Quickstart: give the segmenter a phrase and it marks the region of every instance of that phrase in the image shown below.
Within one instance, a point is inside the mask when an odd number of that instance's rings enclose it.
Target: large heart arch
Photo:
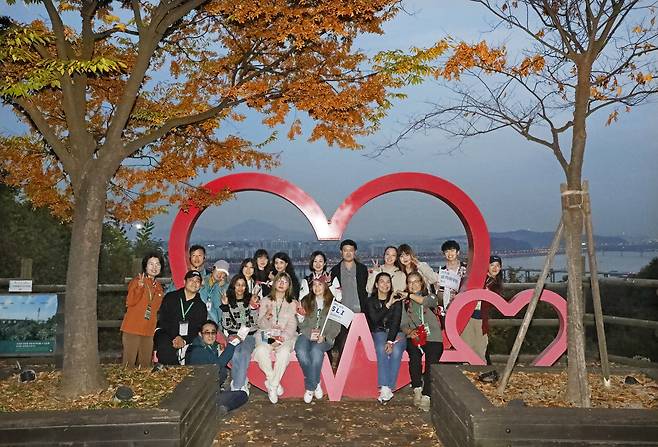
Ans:
[[[455,185],[442,178],[424,173],[405,172],[386,175],[367,182],[347,197],[329,220],[314,199],[297,186],[281,178],[261,173],[242,173],[223,176],[208,183],[203,187],[213,193],[229,190],[235,193],[247,191],[258,191],[273,194],[286,200],[298,208],[309,221],[315,232],[318,240],[339,240],[352,217],[360,208],[370,201],[384,194],[401,191],[415,191],[433,196],[441,200],[453,209],[463,224],[467,235],[469,246],[469,271],[466,289],[482,288],[487,271],[490,246],[489,234],[484,218],[475,204],[468,195]],[[185,210],[180,210],[173,223],[169,241],[169,253],[173,280],[178,287],[182,287],[182,280],[187,268],[187,249],[191,233],[198,218],[204,210],[192,206]],[[465,312],[463,321],[457,323],[461,331],[468,320]]]

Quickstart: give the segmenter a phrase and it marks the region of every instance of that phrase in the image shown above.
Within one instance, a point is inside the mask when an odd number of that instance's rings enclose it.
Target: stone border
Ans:
[[[648,409],[614,409],[594,408],[590,409],[562,408],[494,407],[462,372],[464,368],[458,365],[432,365],[432,402],[431,417],[436,432],[444,447],[494,446],[585,446],[589,445],[624,446],[658,446],[658,410]]]
[[[215,402],[216,396],[214,390],[218,390],[218,375],[216,366],[201,366],[195,368],[192,374],[184,379],[162,403],[159,408],[149,409],[114,409],[4,413],[0,418],[0,446],[28,446],[32,447],[60,445],[109,446],[157,446],[161,447],[210,446],[217,435],[219,415]]]

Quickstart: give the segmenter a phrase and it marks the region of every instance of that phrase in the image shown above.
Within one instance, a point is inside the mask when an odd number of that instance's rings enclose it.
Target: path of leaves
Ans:
[[[329,402],[327,398],[307,404],[300,399],[282,399],[275,405],[270,403],[265,393],[252,387],[250,402],[220,423],[219,431],[214,445],[224,447],[251,446],[364,446],[373,447],[396,446],[440,447],[431,423],[429,413],[424,413],[413,406],[411,393],[408,387],[395,393],[395,398],[385,406],[373,399],[368,401],[344,400],[340,402]]]
[[[109,384],[107,388],[99,393],[82,396],[74,400],[63,399],[57,395],[57,388],[61,375],[60,371],[46,371],[37,373],[37,379],[32,382],[20,383],[17,379],[17,375],[13,375],[0,381],[0,411],[9,412],[47,410],[93,409],[122,407],[127,408],[147,408],[156,407],[164,396],[169,394],[182,379],[189,374],[190,368],[170,368],[153,374],[149,370],[135,369],[126,369],[118,365],[105,365],[103,368]],[[124,403],[117,402],[113,398],[116,388],[121,385],[129,386],[134,392],[133,398],[130,402]]]
[[[566,372],[553,373],[525,372],[514,372],[511,376],[504,397],[498,396],[496,392],[497,383],[492,384],[476,381],[477,373],[465,371],[464,373],[489,400],[496,406],[504,406],[512,399],[522,399],[528,406],[541,407],[568,407],[573,406],[565,398],[567,378]],[[611,386],[607,389],[603,383],[601,375],[590,373],[588,377],[591,394],[592,407],[605,408],[658,408],[658,383],[642,374],[635,374],[631,375],[640,383],[634,384],[624,384],[625,376],[611,375]]]

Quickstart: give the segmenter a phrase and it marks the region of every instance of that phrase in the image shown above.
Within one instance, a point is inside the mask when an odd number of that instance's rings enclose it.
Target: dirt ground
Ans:
[[[407,387],[395,393],[395,397],[386,405],[379,404],[375,399],[367,401],[345,399],[339,402],[329,402],[327,398],[307,404],[301,399],[283,399],[273,406],[268,399],[266,393],[252,387],[249,403],[229,415],[224,421],[220,422],[219,431],[214,445],[224,447],[249,446],[353,446],[368,446],[373,447],[396,446],[441,447],[432,427],[429,413],[425,413],[413,406],[411,388]]]

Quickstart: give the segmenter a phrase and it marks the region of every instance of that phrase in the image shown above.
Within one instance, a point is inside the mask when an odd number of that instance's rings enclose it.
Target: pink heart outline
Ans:
[[[445,330],[452,343],[453,349],[445,350],[441,358],[441,362],[467,362],[473,365],[482,365],[486,364],[461,337],[457,329],[457,322],[459,317],[468,317],[472,314],[471,305],[479,301],[488,302],[498,309],[504,316],[513,316],[518,314],[520,310],[529,304],[534,291],[530,289],[524,290],[518,293],[509,301],[497,294],[486,289],[474,289],[457,294],[451,303],[445,318]],[[535,359],[532,363],[533,366],[552,366],[567,350],[567,302],[562,296],[549,290],[544,290],[540,297],[540,301],[549,303],[557,312],[559,323],[559,329],[556,337]]]

